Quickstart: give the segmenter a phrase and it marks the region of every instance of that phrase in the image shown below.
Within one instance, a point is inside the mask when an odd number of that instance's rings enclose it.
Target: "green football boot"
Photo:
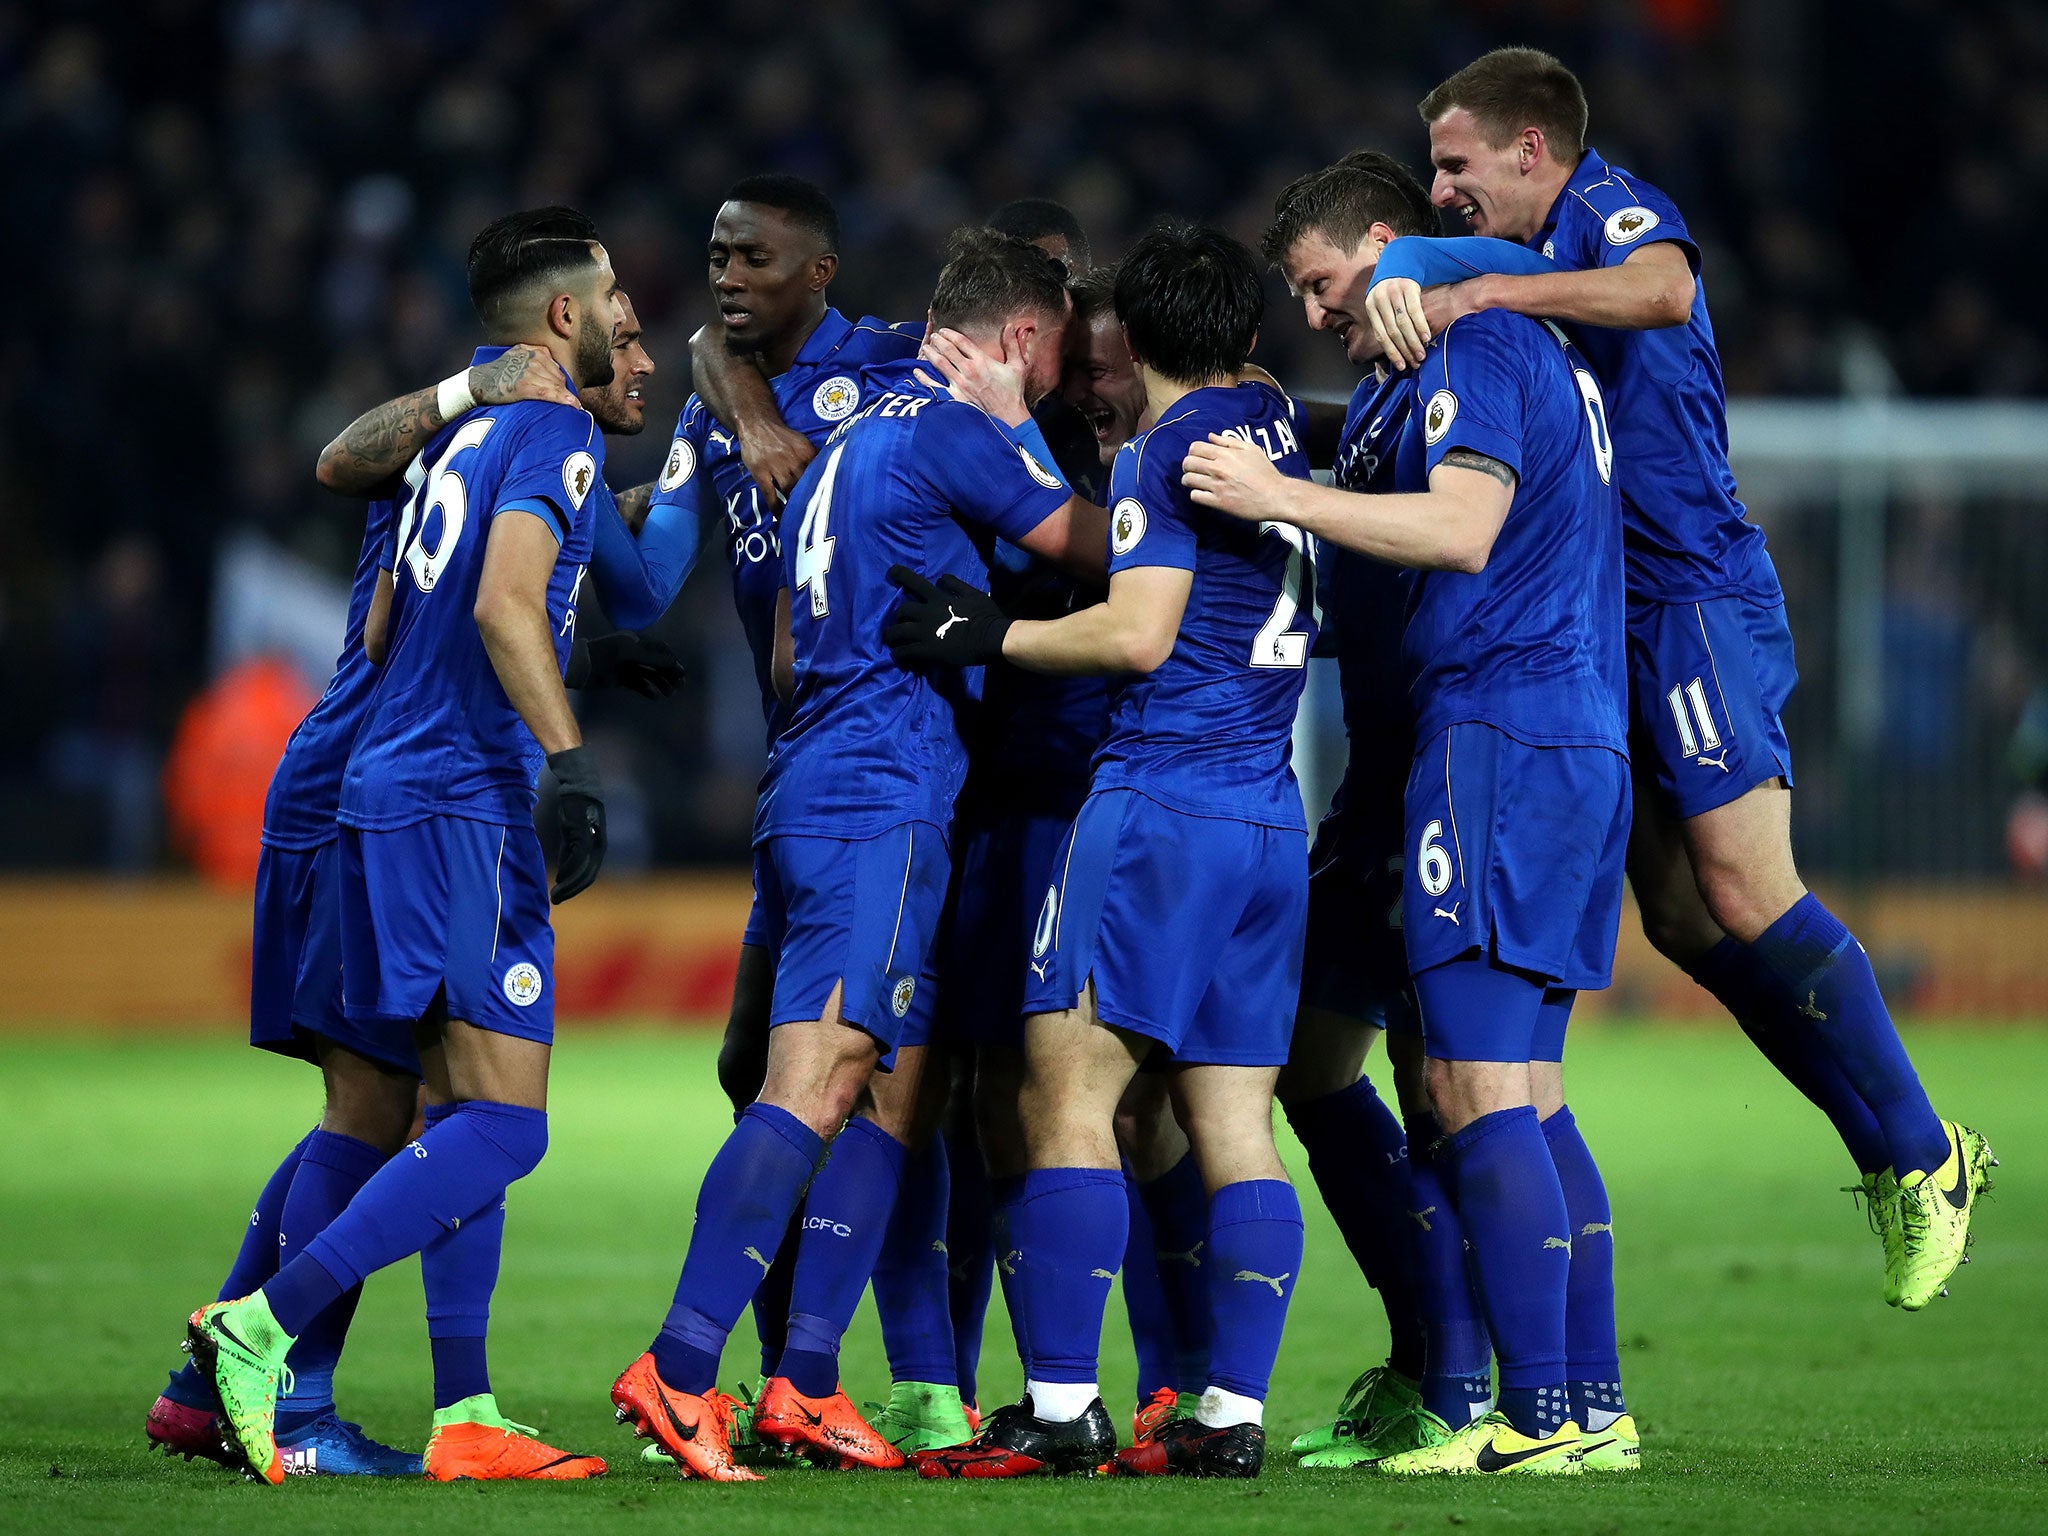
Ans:
[[[1380,1421],[1420,1408],[1419,1383],[1394,1371],[1389,1365],[1377,1365],[1360,1374],[1346,1391],[1333,1421],[1302,1432],[1294,1438],[1289,1449],[1299,1455],[1310,1455],[1347,1447],[1368,1436]]]
[[[287,1472],[274,1438],[275,1412],[279,1393],[291,1391],[291,1374],[285,1360],[295,1339],[282,1331],[260,1290],[245,1299],[204,1305],[188,1320],[188,1346],[201,1373],[212,1382],[221,1406],[218,1423],[254,1478],[273,1486],[281,1484]]]
[[[1899,1181],[1899,1220],[1901,1251],[1897,1305],[1909,1311],[1921,1310],[1944,1291],[1947,1281],[1959,1265],[1967,1262],[1971,1219],[1977,1195],[1992,1188],[1988,1170],[1998,1165],[1984,1136],[1966,1127],[1943,1121],[1951,1148],[1941,1167],[1931,1172],[1918,1171]]]
[[[942,1449],[966,1443],[974,1434],[956,1386],[915,1382],[896,1382],[887,1404],[866,1403],[862,1409],[872,1429],[907,1457],[918,1451]]]
[[[1505,1415],[1495,1410],[1436,1444],[1392,1456],[1372,1464],[1382,1475],[1579,1475],[1583,1470],[1580,1455],[1583,1438],[1576,1421],[1568,1421],[1547,1437],[1533,1438],[1518,1433]]]
[[[1449,1440],[1454,1432],[1447,1423],[1426,1409],[1418,1399],[1376,1422],[1366,1434],[1301,1457],[1299,1465],[1305,1468],[1346,1469],[1371,1466],[1392,1456],[1431,1448]]]
[[[1884,1298],[1888,1306],[1900,1306],[1903,1269],[1903,1250],[1900,1226],[1898,1180],[1889,1168],[1875,1173],[1864,1174],[1858,1184],[1843,1187],[1862,1204],[1870,1228],[1881,1240],[1884,1268]]]
[[[1633,1416],[1624,1413],[1600,1431],[1584,1430],[1581,1437],[1580,1461],[1585,1472],[1631,1472],[1639,1469],[1641,1450],[1640,1437]]]

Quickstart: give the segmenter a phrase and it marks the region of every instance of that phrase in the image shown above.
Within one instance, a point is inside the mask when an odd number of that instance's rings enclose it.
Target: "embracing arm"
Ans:
[[[1104,509],[1076,495],[1014,543],[1028,552],[1057,564],[1099,588],[1106,578],[1109,540],[1109,513]]]
[[[1477,572],[1484,569],[1513,499],[1516,473],[1502,462],[1464,448],[1452,448],[1430,474],[1426,493],[1363,494],[1282,476],[1259,449],[1232,437],[1216,436],[1191,446],[1182,477],[1195,502],[1248,521],[1275,521],[1297,526],[1332,544],[1393,564],[1417,569]]]
[[[693,384],[710,413],[737,436],[743,464],[772,508],[779,508],[817,451],[808,438],[787,426],[766,376],[751,355],[732,353],[714,327],[703,326],[691,337],[690,348]]]
[[[1009,626],[1002,643],[1002,657],[1029,671],[1062,675],[1147,674],[1163,664],[1173,650],[1192,585],[1192,572],[1175,567],[1127,567],[1110,577],[1108,600],[1051,620],[1018,620]]]
[[[548,583],[561,548],[554,530],[537,515],[508,508],[493,516],[473,613],[487,653],[510,702],[546,753],[552,755],[581,745],[580,729],[571,710],[555,648],[553,628],[547,609]]]
[[[419,390],[366,411],[322,450],[315,475],[322,486],[339,494],[370,498],[397,476],[449,419],[443,410],[443,390],[454,384],[452,380]],[[554,358],[545,350],[519,344],[492,361],[468,368],[462,389],[451,390],[451,405],[466,391],[471,405],[499,405],[521,399],[541,399],[581,408]]]

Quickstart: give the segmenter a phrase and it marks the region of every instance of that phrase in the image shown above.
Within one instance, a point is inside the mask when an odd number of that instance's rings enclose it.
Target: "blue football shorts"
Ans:
[[[939,1037],[979,1047],[1022,1048],[1025,986],[1033,930],[1067,835],[1086,796],[1086,781],[1060,785],[1060,793],[984,793],[964,798],[954,830],[958,851],[952,892],[938,948],[938,989],[935,1030]]]
[[[1418,1032],[1402,930],[1404,846],[1402,815],[1404,761],[1393,772],[1350,768],[1317,832],[1309,857],[1308,908],[1300,1004],[1401,1033]]]
[[[252,937],[250,1044],[309,1061],[318,1061],[315,1037],[325,1038],[371,1060],[417,1077],[421,1068],[412,1040],[387,1040],[378,1032],[361,1030],[348,1021],[343,1004],[341,910],[338,839],[306,850],[262,846],[257,876]]]
[[[1561,1062],[1569,1019],[1578,991],[1547,985],[1540,977],[1506,967],[1475,952],[1420,972],[1413,978],[1427,1056],[1453,1061]]]
[[[539,839],[529,825],[509,826],[452,816],[439,816],[394,830],[342,828],[339,842],[344,990],[348,1020],[381,1040],[410,1042],[412,1025],[444,1003],[446,1016],[501,1034],[552,1044],[554,1017],[553,936],[547,872]]]
[[[834,986],[843,983],[842,1018],[878,1040],[887,1070],[898,1047],[924,1045],[929,1039],[934,997],[934,950],[952,866],[945,831],[928,822],[907,822],[862,840],[787,834],[764,839],[755,849],[755,879],[766,944],[778,955],[770,1027],[822,1018]]]
[[[1663,799],[1683,820],[1720,807],[1774,778],[1792,783],[1791,753],[1780,715],[1797,681],[1792,638],[1782,602],[1767,604],[1740,595],[1677,605],[1630,601],[1627,610],[1627,651],[1631,720],[1631,755],[1638,769],[1650,772]]]
[[[1602,988],[1609,984],[1617,936],[1632,802],[1628,760],[1605,747],[1534,747],[1484,723],[1459,723],[1446,728],[1419,748],[1405,794],[1407,843],[1403,893],[1405,937],[1411,975],[1473,953],[1567,989]]]
[[[1300,992],[1303,937],[1307,914],[1307,840],[1304,832],[1174,811],[1134,789],[1115,788],[1091,793],[1073,824],[1042,895],[1032,936],[1023,1010],[1033,1015],[1073,1009],[1093,977],[1099,1021],[1157,1040],[1177,1064],[1279,1066],[1286,1062]]]

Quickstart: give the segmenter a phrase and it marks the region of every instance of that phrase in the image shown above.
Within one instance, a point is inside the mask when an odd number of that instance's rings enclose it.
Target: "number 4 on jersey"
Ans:
[[[807,504],[799,527],[794,569],[795,591],[809,593],[812,618],[825,619],[830,613],[825,581],[831,565],[834,540],[829,534],[829,520],[838,464],[845,447],[843,443],[833,449],[822,472],[817,488]]]

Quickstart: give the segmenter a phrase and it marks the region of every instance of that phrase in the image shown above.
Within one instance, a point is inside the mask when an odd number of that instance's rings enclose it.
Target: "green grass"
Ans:
[[[658,1325],[688,1233],[695,1183],[730,1121],[716,1092],[709,1034],[572,1035],[558,1057],[551,1155],[514,1194],[494,1336],[496,1389],[507,1411],[567,1446],[612,1455],[616,1472],[596,1485],[384,1485],[305,1479],[273,1491],[143,1454],[141,1419],[175,1354],[184,1312],[213,1293],[257,1187],[315,1110],[309,1071],[222,1041],[0,1041],[0,1531],[294,1532],[792,1530],[1066,1531],[1574,1531],[1996,1532],[2047,1526],[2048,1207],[2037,1171],[2048,1166],[2048,1032],[1923,1031],[1914,1044],[1937,1101],[1987,1129],[2005,1162],[1953,1298],[1913,1317],[1881,1305],[1877,1245],[1837,1187],[1849,1172],[1825,1125],[1774,1080],[1734,1032],[1611,1027],[1575,1042],[1572,1101],[1608,1176],[1616,1209],[1624,1373],[1645,1437],[1644,1472],[1632,1479],[1407,1486],[1294,1469],[1279,1455],[1257,1485],[1089,1482],[980,1486],[921,1484],[908,1476],[784,1471],[750,1488],[685,1485],[644,1472],[611,1420],[606,1387]],[[1312,1198],[1308,1252],[1268,1414],[1277,1442],[1323,1415],[1384,1340],[1381,1316]],[[339,1381],[344,1409],[396,1444],[422,1445],[430,1401],[417,1266],[405,1265],[372,1282]],[[887,1379],[871,1316],[849,1339],[847,1376],[856,1395],[879,1395]],[[1115,1303],[1106,1332],[1105,1385],[1126,1404],[1133,1374]],[[994,1317],[984,1400],[1015,1392],[1019,1375]],[[746,1322],[727,1375],[753,1371]]]

